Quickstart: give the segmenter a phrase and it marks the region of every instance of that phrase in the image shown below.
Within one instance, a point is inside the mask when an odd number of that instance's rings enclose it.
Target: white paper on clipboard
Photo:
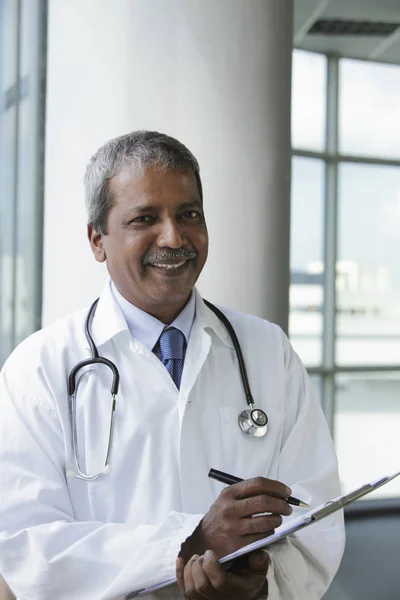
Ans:
[[[400,471],[392,475],[384,477],[370,483],[365,484],[349,493],[338,497],[318,507],[311,510],[300,517],[286,521],[283,525],[276,530],[274,534],[246,546],[220,559],[219,563],[224,564],[230,562],[234,559],[256,550],[265,548],[273,544],[330,515],[356,500],[374,491],[400,475]],[[130,600],[147,595],[176,584],[176,577],[142,589],[134,591],[125,596],[125,600]]]

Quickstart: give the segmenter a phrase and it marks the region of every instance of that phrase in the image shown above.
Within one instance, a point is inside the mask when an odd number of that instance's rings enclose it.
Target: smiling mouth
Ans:
[[[149,263],[149,267],[150,266],[158,270],[172,272],[170,273],[176,272],[184,267],[188,264],[191,259],[185,259],[185,260],[177,262],[169,262]]]

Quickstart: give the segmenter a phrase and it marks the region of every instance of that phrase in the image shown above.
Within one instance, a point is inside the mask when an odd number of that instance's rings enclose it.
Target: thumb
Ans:
[[[264,574],[266,574],[269,566],[270,562],[269,556],[267,552],[262,550],[258,550],[253,552],[248,555],[248,565],[251,570]]]

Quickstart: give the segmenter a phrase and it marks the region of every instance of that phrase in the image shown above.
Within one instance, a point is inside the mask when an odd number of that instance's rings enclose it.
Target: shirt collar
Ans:
[[[173,322],[167,326],[156,318],[142,310],[128,301],[121,295],[112,281],[110,283],[111,292],[124,317],[132,336],[150,350],[152,350],[157,342],[161,334],[166,327],[173,327],[180,330],[184,334],[187,344],[189,338],[195,315],[195,309],[196,305],[194,292],[192,292],[189,300],[185,306]]]
[[[111,290],[111,284],[110,279],[106,284],[101,295],[92,321],[91,328],[92,336],[97,347],[99,347],[118,335],[128,335],[130,331],[126,319]],[[189,306],[193,303],[193,314],[195,317],[196,326],[206,330],[212,330],[227,347],[234,348],[229,334],[223,324],[215,314],[206,306],[197,289],[194,289],[191,296],[190,300],[185,308],[189,307],[188,311],[192,310]],[[193,317],[189,329],[183,332],[188,341],[190,333],[191,326],[193,322]],[[177,321],[184,311],[182,311],[175,321]]]

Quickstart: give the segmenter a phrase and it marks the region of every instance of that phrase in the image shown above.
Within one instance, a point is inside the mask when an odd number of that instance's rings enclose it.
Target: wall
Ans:
[[[210,300],[271,318],[285,327],[288,311],[290,183],[290,114],[291,0],[260,0],[232,2],[228,0],[112,0],[70,0],[66,2],[49,0],[49,19],[46,157],[43,322],[48,323],[74,309],[88,304],[101,290],[105,277],[104,268],[94,262],[86,241],[82,179],[85,165],[93,152],[109,138],[140,128],[157,129],[178,137],[195,153],[201,165],[205,192],[205,206],[211,240],[209,261],[201,278],[200,289]]]

